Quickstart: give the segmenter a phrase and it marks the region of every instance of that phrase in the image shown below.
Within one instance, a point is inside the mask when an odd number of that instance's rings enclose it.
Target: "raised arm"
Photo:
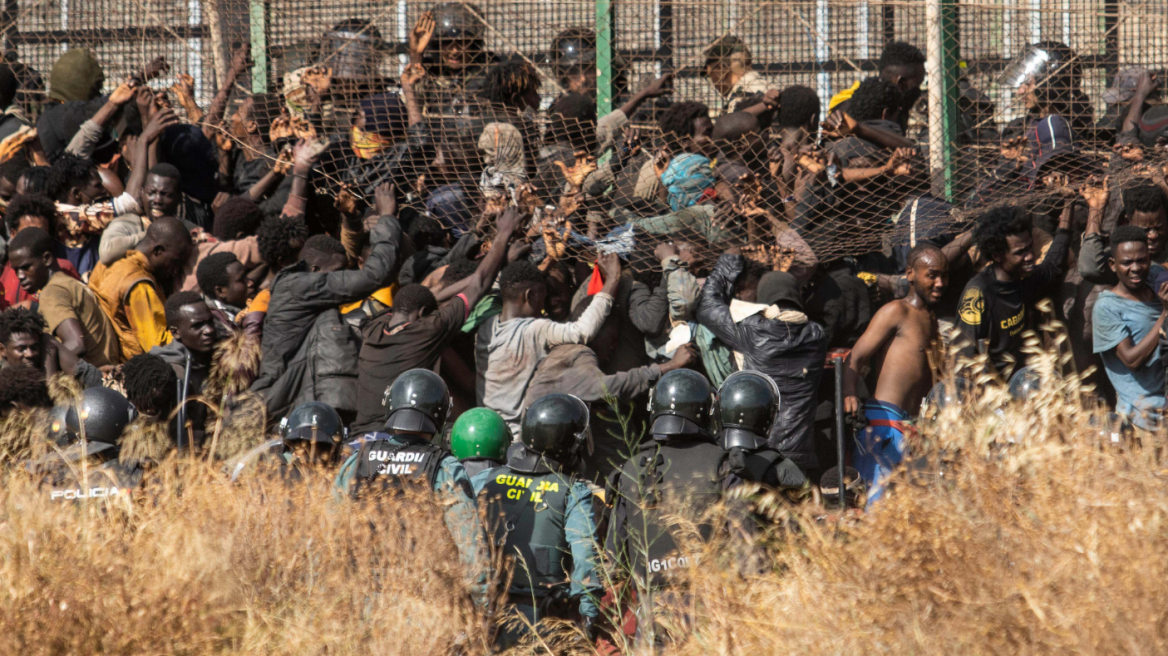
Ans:
[[[482,259],[474,273],[462,280],[441,290],[436,296],[436,300],[440,303],[461,293],[466,297],[468,308],[473,308],[481,297],[484,291],[490,287],[503,263],[506,256],[511,238],[515,235],[524,217],[523,213],[516,206],[509,206],[501,215],[497,224],[497,233],[491,244],[488,254]]]
[[[143,191],[147,173],[150,168],[149,155],[151,146],[156,142],[165,128],[178,123],[178,118],[170,108],[156,111],[150,118],[136,142],[134,159],[131,174],[127,181],[126,192],[136,200],[141,208],[146,208],[145,198]]]
[[[66,152],[84,158],[91,157],[95,145],[101,140],[101,136],[117,112],[134,97],[137,84],[135,80],[131,78],[117,87],[110,95],[101,108],[89,119],[85,121],[66,147]]]
[[[371,233],[371,250],[363,268],[356,270],[345,270],[329,273],[322,277],[320,285],[327,289],[327,294],[317,295],[329,305],[334,306],[338,303],[350,302],[362,299],[392,281],[402,259],[399,252],[402,237],[401,228],[394,216],[382,216]]]
[[[252,63],[250,55],[250,45],[245,43],[234,50],[230,67],[204,118],[204,123],[219,124],[223,119],[227,104],[233,87],[239,76],[243,74]]]
[[[1133,96],[1122,126],[1121,132],[1135,130],[1141,118],[1143,107],[1149,95],[1160,85],[1154,74],[1145,70],[1141,74],[1137,84],[1137,88]]]
[[[293,163],[293,180],[290,194],[282,211],[283,216],[296,217],[302,217],[306,210],[309,186],[308,178],[318,159],[328,145],[328,141],[323,139],[314,139],[306,140],[302,139],[294,146]]]
[[[1042,262],[1035,266],[1030,278],[1031,284],[1027,289],[1037,289],[1046,286],[1065,272],[1067,258],[1070,248],[1070,224],[1073,213],[1074,197],[1070,197],[1066,200],[1054,238]]]
[[[413,63],[406,68],[401,77],[401,95],[407,110],[408,126],[423,124],[424,120],[422,109],[416,93],[416,85],[425,75],[425,69],[421,64]]]
[[[550,323],[543,337],[548,347],[564,344],[580,344],[589,342],[599,331],[610,311],[620,281],[621,271],[619,256],[613,253],[600,256],[599,267],[605,282],[601,291],[574,323]]]
[[[739,249],[735,247],[726,251],[719,259],[700,292],[697,311],[698,322],[712,332],[716,337],[733,350],[739,350],[737,332],[729,307],[735,281],[744,268],[744,259]]]
[[[673,72],[666,72],[661,77],[656,79],[635,94],[618,109],[627,117],[631,116],[646,100],[659,97],[667,94],[672,91]]]

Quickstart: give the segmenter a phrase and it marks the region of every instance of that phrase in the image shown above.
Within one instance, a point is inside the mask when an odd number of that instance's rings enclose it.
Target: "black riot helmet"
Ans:
[[[427,433],[433,435],[441,432],[451,411],[453,401],[445,383],[440,376],[428,369],[412,369],[399,375],[386,390],[383,399],[383,404],[386,409],[386,428],[392,430]]]
[[[1043,41],[1025,48],[999,76],[999,83],[1006,88],[1014,89],[1027,82],[1039,89],[1049,88],[1066,93],[1078,88],[1081,80],[1081,62],[1076,52],[1065,44],[1055,41]]]
[[[650,393],[649,409],[651,413],[651,433],[655,436],[684,435],[708,435],[707,427],[712,396],[712,390],[708,380],[702,375],[689,369],[679,369],[670,372],[661,377]]]
[[[124,429],[137,415],[136,409],[123,395],[111,389],[103,387],[97,387],[84,390],[79,406],[87,442],[114,448]],[[73,405],[64,405],[53,409],[51,413],[51,432],[60,446],[80,440],[81,435],[81,423],[78,419],[78,408]]]
[[[436,23],[435,36],[438,41],[469,41],[480,40],[484,37],[485,26],[479,17],[483,15],[481,10],[476,5],[458,2],[443,2],[438,4],[433,8],[432,13]]]
[[[542,397],[530,405],[521,421],[521,440],[529,453],[533,453],[563,464],[573,463],[583,449],[591,449],[591,437],[589,428],[590,412],[588,406],[579,398],[568,394],[554,393]]]
[[[779,390],[773,379],[760,371],[737,371],[726,378],[718,392],[714,402],[713,418],[720,430],[723,447],[727,449],[738,448],[753,450],[765,445],[771,428],[778,413],[781,398]]]
[[[313,401],[302,404],[296,408],[280,422],[280,436],[285,443],[300,441],[315,442],[330,445],[338,444],[344,440],[345,432],[341,418],[334,408],[322,402]]]
[[[597,39],[592,29],[576,27],[565,30],[553,38],[551,51],[549,55],[549,62],[559,71],[575,66],[590,65],[596,60]]]

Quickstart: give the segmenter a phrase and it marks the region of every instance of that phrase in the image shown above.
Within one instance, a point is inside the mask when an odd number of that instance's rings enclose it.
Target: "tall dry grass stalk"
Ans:
[[[983,380],[983,394],[963,406],[946,408],[923,432],[914,452],[916,460],[895,477],[892,492],[869,513],[840,520],[811,505],[763,504],[783,525],[749,541],[728,530],[704,548],[700,566],[684,570],[673,593],[656,595],[658,625],[675,640],[661,649],[670,654],[869,653],[900,654],[1160,654],[1168,651],[1168,499],[1158,436],[1112,443],[1095,409],[1086,409],[1077,377],[1052,377],[1058,357],[1043,355],[1048,382],[1027,404],[1013,403],[1001,388]],[[294,484],[259,476],[231,486],[217,467],[171,456],[157,466],[133,495],[73,503],[50,502],[47,493],[13,467],[0,492],[0,653],[54,653],[475,654],[488,652],[484,618],[476,608],[439,507],[419,499],[377,508],[335,501],[327,475]],[[4,453],[28,453],[27,425],[5,421]],[[562,634],[544,642],[558,652],[586,651]],[[727,521],[726,508],[718,508],[713,521]],[[140,448],[153,453],[153,438]]]

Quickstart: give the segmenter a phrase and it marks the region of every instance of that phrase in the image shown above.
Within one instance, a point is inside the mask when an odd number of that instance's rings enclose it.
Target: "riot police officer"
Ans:
[[[572,27],[561,32],[552,40],[550,49],[543,61],[551,67],[558,85],[567,93],[579,93],[595,98],[597,91],[597,38],[593,29],[582,27]],[[614,98],[622,96],[627,90],[627,64],[623,57],[615,54],[611,63],[613,89],[612,93]]]
[[[428,48],[421,58],[428,74],[419,84],[419,93],[428,116],[463,117],[469,109],[469,103],[482,87],[488,67],[498,58],[486,51],[484,39],[487,28],[482,20],[483,12],[477,5],[459,2],[443,2],[436,5],[429,13],[435,24]]]
[[[610,479],[606,495],[613,503],[606,547],[616,562],[631,568],[640,576],[651,576],[655,583],[662,584],[671,570],[694,565],[692,556],[681,551],[653,500],[666,497],[685,498],[697,516],[720,498],[722,487],[720,473],[725,455],[708,430],[712,397],[712,388],[704,376],[687,368],[663,374],[650,394],[651,430],[652,439],[639,448]],[[712,525],[702,524],[698,527],[704,540],[712,534]]]
[[[297,406],[290,414],[281,420],[278,430],[279,436],[257,447],[239,458],[231,467],[231,480],[236,482],[246,469],[262,467],[265,463],[278,467],[281,477],[286,480],[302,480],[303,468],[333,467],[338,463],[347,432],[340,416],[334,408],[322,402],[312,401]]]
[[[140,484],[143,472],[140,462],[119,463],[119,441],[124,431],[137,415],[133,405],[120,393],[105,387],[96,387],[85,390],[79,403],[57,406],[50,412],[50,439],[57,447],[52,453],[26,463],[26,467],[30,472],[41,476],[50,489],[50,500],[64,500],[113,498]],[[88,482],[79,481],[75,475],[81,461],[89,460]],[[78,406],[83,419],[79,421]],[[82,442],[82,426],[85,440]]]
[[[451,452],[463,465],[470,478],[475,495],[479,494],[486,482],[489,471],[502,465],[513,437],[505,422],[497,412],[484,407],[468,409],[457,419],[452,428],[450,439]]]
[[[485,573],[481,543],[482,538],[471,482],[460,462],[432,440],[442,432],[452,407],[451,397],[443,379],[431,370],[411,369],[398,376],[385,392],[383,404],[386,408],[385,430],[362,435],[360,449],[343,463],[336,480],[337,490],[355,499],[367,499],[378,493],[401,492],[409,488],[430,490],[442,497],[446,505],[445,520],[464,562],[472,567],[474,578],[481,582]]]
[[[721,443],[727,455],[723,469],[724,479],[727,489],[745,482],[756,483],[775,490],[798,489],[807,484],[807,479],[797,465],[769,446],[767,440],[772,425],[777,417],[781,399],[780,391],[772,378],[757,371],[747,370],[733,373],[725,379],[714,401],[714,420],[719,429]]]
[[[590,443],[588,406],[576,396],[554,393],[533,402],[521,421],[521,443],[509,453],[506,465],[490,470],[480,497],[486,508],[487,531],[504,552],[515,560],[509,593],[512,607],[532,625],[547,617],[570,618],[576,610],[588,634],[599,614],[596,602],[603,590],[597,570],[596,534],[589,486],[576,478],[581,456]],[[499,640],[504,647],[516,644],[529,623],[505,629]]]
[[[452,407],[452,401],[445,382],[431,370],[413,369],[400,375],[386,390],[382,401],[386,411],[385,431],[362,435],[360,450],[345,461],[338,476],[338,487],[353,496],[359,496],[368,487],[400,488],[416,481],[438,492],[451,492],[473,505],[473,493],[466,471],[457,459],[433,442],[433,436],[442,432]]]

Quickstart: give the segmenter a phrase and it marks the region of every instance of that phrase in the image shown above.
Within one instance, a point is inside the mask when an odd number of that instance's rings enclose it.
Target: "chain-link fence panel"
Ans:
[[[1010,0],[987,4],[935,0],[904,2],[825,0],[810,2],[620,0],[360,3],[352,0],[97,0],[86,3],[60,2],[8,2],[3,15],[5,55],[21,84],[18,104],[31,116],[41,111],[54,63],[68,48],[89,48],[103,67],[105,92],[132,75],[171,95],[178,110],[226,150],[220,175],[229,191],[242,194],[271,168],[286,176],[298,140],[319,140],[313,184],[320,228],[335,229],[337,211],[362,211],[382,183],[393,182],[408,216],[427,216],[455,232],[490,232],[493,214],[519,202],[534,215],[530,234],[548,260],[601,247],[622,251],[636,268],[651,268],[659,242],[687,243],[701,260],[738,245],[773,266],[788,268],[880,252],[888,270],[903,269],[905,251],[924,239],[945,243],[986,212],[1004,207],[1028,209],[1042,243],[1066,214],[1073,229],[1089,229],[1090,205],[1101,205],[1101,230],[1134,218],[1163,199],[1167,120],[1157,87],[1168,59],[1168,1]],[[147,70],[160,55],[168,66]]]

